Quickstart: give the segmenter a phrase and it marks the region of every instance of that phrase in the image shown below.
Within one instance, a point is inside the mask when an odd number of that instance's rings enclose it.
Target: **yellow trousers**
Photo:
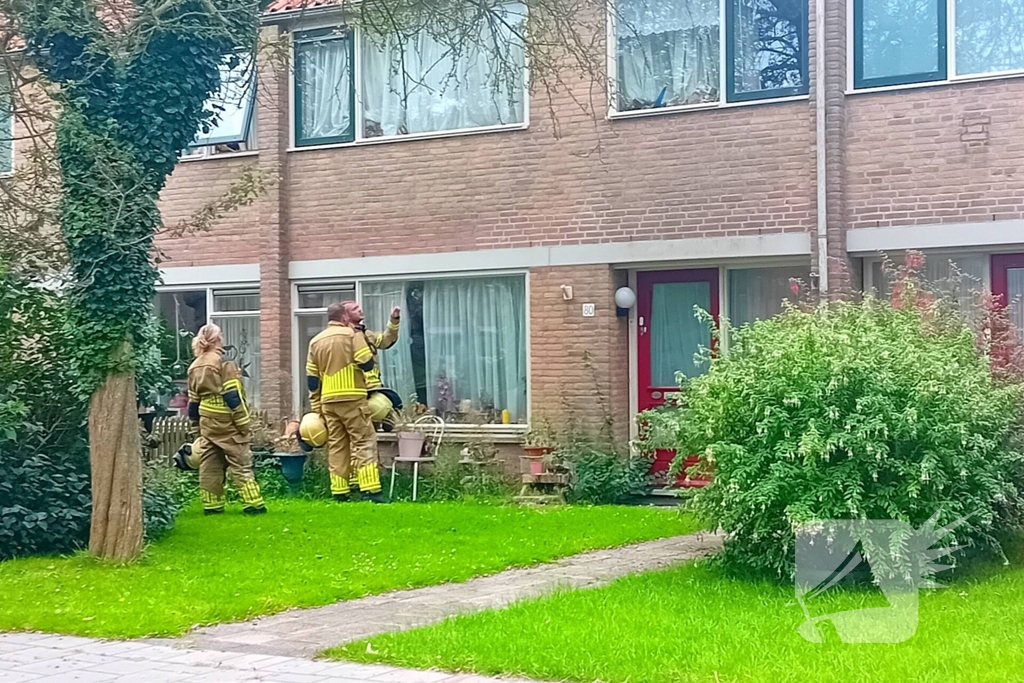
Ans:
[[[365,399],[323,403],[322,412],[327,430],[327,446],[332,495],[345,495],[356,485],[361,492],[374,493],[382,491],[379,472],[376,433],[371,422],[371,412]]]
[[[224,488],[227,476],[230,476],[246,507],[258,508],[264,505],[259,486],[255,479],[249,443],[251,437],[240,433],[234,425],[229,416],[214,418],[203,416],[200,420],[200,437],[193,443],[193,458],[198,459],[199,481],[202,502],[205,510],[222,510],[225,506]]]

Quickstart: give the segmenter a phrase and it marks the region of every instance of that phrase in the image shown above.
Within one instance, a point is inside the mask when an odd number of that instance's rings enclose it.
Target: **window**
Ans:
[[[221,66],[221,87],[219,92],[208,100],[204,108],[215,115],[213,123],[203,126],[197,133],[195,140],[182,154],[182,158],[204,158],[215,155],[241,152],[255,149],[255,69],[252,57],[248,55],[233,56]]]
[[[259,405],[260,359],[260,298],[257,290],[224,291],[199,288],[185,291],[162,291],[157,294],[155,309],[165,328],[165,342],[162,348],[165,362],[171,363],[172,377],[179,380],[187,378],[187,368],[194,358],[191,348],[191,340],[204,324],[213,323],[222,328],[225,344],[225,358],[236,363],[243,372],[243,385],[251,405]]]
[[[297,34],[295,53],[295,146],[366,140],[376,138],[517,125],[525,121],[525,50],[519,34],[527,12],[524,4],[510,3],[482,9],[476,21],[467,21],[465,26],[475,26],[475,33],[448,42],[428,29],[394,33],[381,37],[347,29],[333,29]]]
[[[988,257],[982,254],[944,254],[926,253],[924,267],[921,277],[933,287],[946,294],[957,298],[961,311],[968,320],[974,319],[978,311],[975,295],[988,286]],[[876,297],[886,299],[890,296],[895,269],[903,263],[902,257],[890,257],[891,268],[888,268],[882,259],[873,259],[865,263],[865,290],[873,293]]]
[[[435,279],[368,281],[360,282],[360,296],[368,329],[383,331],[394,307],[403,308],[399,341],[390,349],[379,352],[378,360],[384,385],[397,391],[405,400],[411,398],[434,409],[447,423],[502,424],[505,409],[514,425],[527,422],[525,276],[524,275]],[[313,287],[299,289],[299,308],[296,312],[300,357],[304,360],[309,341],[326,326],[325,306],[329,303],[354,298],[354,286],[349,284],[330,289]],[[303,385],[301,392],[304,408],[309,405]]]
[[[1024,4],[1019,0],[854,0],[854,88],[861,88],[941,81],[955,77],[997,74],[1024,71]],[[947,45],[950,34],[955,42],[952,46]],[[947,23],[952,23],[952,30],[947,30]]]
[[[728,315],[731,325],[738,328],[748,323],[773,317],[783,310],[782,302],[786,299],[793,301],[795,296],[791,288],[793,280],[807,281],[809,273],[807,267],[784,267],[740,269],[732,269],[728,271],[729,303]]]
[[[8,174],[13,172],[13,146],[14,124],[14,100],[13,85],[7,73],[1,73],[0,78],[0,174]]]
[[[628,111],[774,98],[807,93],[807,21],[808,3],[804,0],[618,0],[615,14],[617,111]]]

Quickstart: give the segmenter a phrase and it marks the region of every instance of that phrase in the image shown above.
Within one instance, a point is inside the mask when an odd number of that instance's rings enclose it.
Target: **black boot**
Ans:
[[[261,515],[267,513],[267,508],[263,505],[253,507],[245,507],[243,510],[243,514],[251,516]]]
[[[333,494],[333,497],[336,502],[342,503],[346,503],[352,500],[351,496],[348,494],[335,493],[337,494]]]
[[[384,497],[382,491],[371,493],[364,493],[362,499],[376,504],[383,504],[388,502]]]
[[[204,509],[204,516],[218,515],[224,513],[224,508],[218,509]]]

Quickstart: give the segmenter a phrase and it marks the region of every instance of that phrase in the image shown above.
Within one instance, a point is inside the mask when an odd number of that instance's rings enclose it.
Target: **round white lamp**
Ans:
[[[614,295],[617,316],[622,317],[628,316],[629,311],[636,303],[636,294],[630,287],[622,287],[617,289]]]

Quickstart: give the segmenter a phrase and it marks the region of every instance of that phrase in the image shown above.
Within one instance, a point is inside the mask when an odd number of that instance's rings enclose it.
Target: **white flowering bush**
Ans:
[[[895,519],[919,526],[940,510],[940,525],[967,516],[967,521],[939,544],[998,547],[999,534],[1015,523],[1020,500],[1022,383],[994,376],[989,352],[949,305],[910,286],[896,304],[868,298],[861,302],[789,308],[777,317],[733,331],[728,352],[710,360],[709,373],[684,385],[681,404],[656,418],[677,449],[677,462],[690,453],[701,456],[696,469],[713,477],[713,483],[695,493],[689,505],[729,535],[721,561],[748,572],[785,578],[793,574],[795,526],[822,519]]]

